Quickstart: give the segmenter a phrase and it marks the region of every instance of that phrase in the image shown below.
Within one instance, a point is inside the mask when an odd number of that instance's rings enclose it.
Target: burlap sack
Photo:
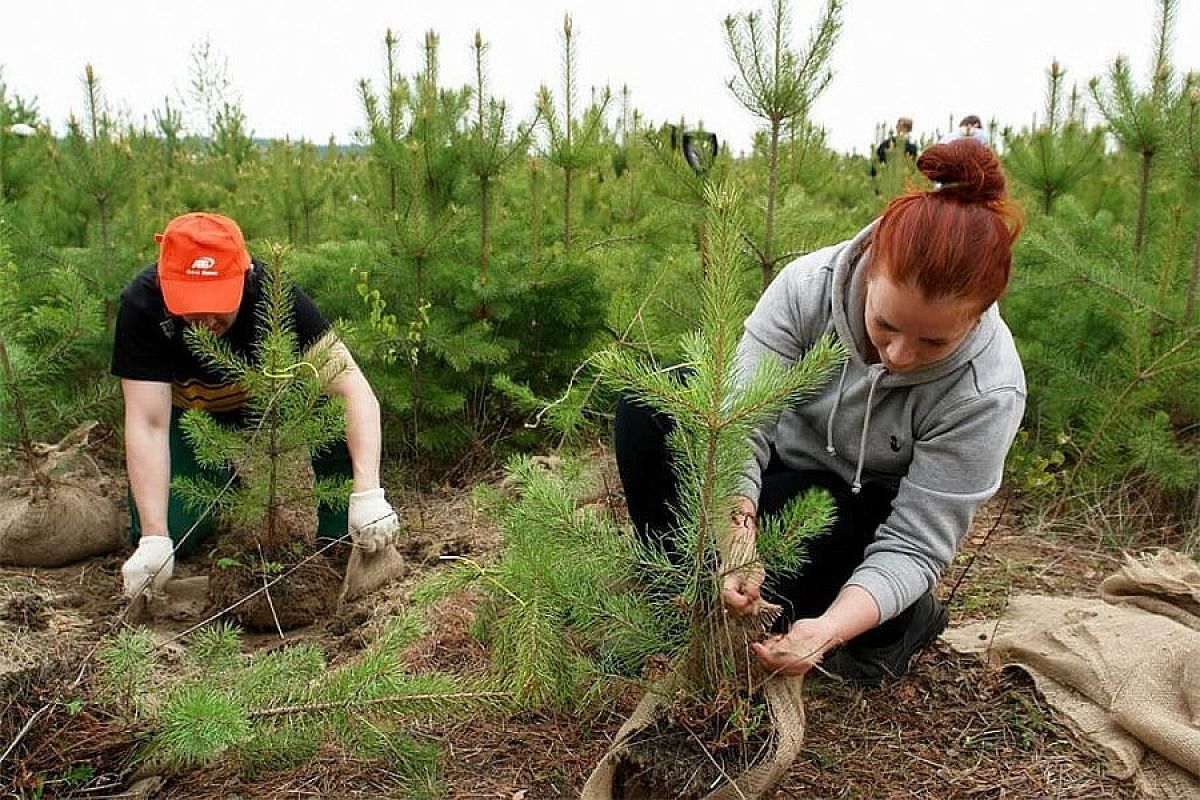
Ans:
[[[0,563],[21,566],[56,567],[94,556],[112,552],[123,546],[125,539],[121,515],[115,503],[105,496],[76,485],[55,483],[49,489],[35,488],[13,489],[5,496],[0,498]]]
[[[1141,562],[1130,558],[1119,572],[1103,581],[1100,588],[1104,600],[1023,595],[1014,597],[1001,620],[949,630],[942,637],[959,651],[982,653],[991,664],[1018,666],[1030,673],[1049,703],[1062,712],[1071,726],[1099,752],[1115,775],[1132,778],[1147,796],[1175,800],[1200,798],[1200,615],[1196,614],[1200,588],[1200,570],[1192,560],[1168,550]]]
[[[805,735],[805,717],[801,693],[803,678],[774,677],[763,686],[770,718],[774,729],[773,747],[762,760],[706,795],[703,800],[752,800],[759,797],[774,785],[786,772],[799,753]],[[612,800],[616,760],[634,734],[651,724],[663,708],[664,699],[672,696],[666,685],[649,691],[619,730],[613,744],[593,771],[581,792],[581,800]]]
[[[348,561],[340,595],[339,604],[360,598],[396,579],[404,576],[408,570],[406,562],[393,545],[368,554],[357,547],[353,548]]]

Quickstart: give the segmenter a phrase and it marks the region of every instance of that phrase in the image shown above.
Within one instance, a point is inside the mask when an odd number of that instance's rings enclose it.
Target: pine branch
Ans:
[[[275,707],[260,709],[248,712],[247,716],[251,719],[261,719],[289,715],[319,713],[334,710],[345,711],[382,705],[401,707],[407,704],[432,701],[487,700],[512,699],[511,692],[456,692],[433,694],[400,694],[362,700],[350,700]]]

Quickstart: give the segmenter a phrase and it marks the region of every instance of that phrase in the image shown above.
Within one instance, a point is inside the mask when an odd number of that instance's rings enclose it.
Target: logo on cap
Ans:
[[[189,275],[212,277],[217,277],[220,273],[215,269],[216,261],[213,257],[206,256],[194,259],[191,265],[185,272]]]

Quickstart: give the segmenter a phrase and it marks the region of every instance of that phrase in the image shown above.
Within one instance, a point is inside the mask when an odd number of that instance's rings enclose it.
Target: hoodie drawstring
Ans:
[[[875,374],[870,382],[860,441],[859,451],[854,481],[851,487],[851,492],[856,495],[860,493],[862,487],[861,480],[864,465],[865,451],[873,403],[873,396],[879,381],[887,371],[881,369]]]
[[[874,395],[877,386],[882,377],[886,374],[886,370],[880,368],[872,377],[869,387],[854,480],[851,486],[851,492],[856,495],[860,493],[862,488],[861,479],[864,466],[865,450],[868,435]],[[836,451],[833,441],[833,432],[834,420],[840,407],[844,387],[848,370],[849,362],[845,361],[843,367],[834,402],[827,421],[827,433],[826,452],[831,455],[836,455]]]
[[[833,432],[834,420],[839,409],[849,364],[849,359],[844,361],[834,402],[828,418],[827,427],[827,435],[826,452],[831,455],[836,455],[836,451],[833,443]]]

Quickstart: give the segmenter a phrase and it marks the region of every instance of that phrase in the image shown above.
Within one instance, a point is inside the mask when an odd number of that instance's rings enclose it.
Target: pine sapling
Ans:
[[[234,615],[248,625],[271,628],[291,621],[291,626],[310,619],[304,595],[317,612],[330,606],[339,579],[316,553],[316,506],[343,506],[349,490],[346,480],[313,477],[309,460],[342,439],[344,428],[343,405],[328,398],[325,389],[343,368],[331,346],[336,339],[332,332],[301,354],[291,320],[292,290],[284,247],[271,246],[272,263],[260,283],[262,298],[257,302],[257,344],[250,358],[233,350],[229,344],[203,326],[188,327],[187,343],[227,379],[240,385],[247,395],[245,428],[229,428],[201,409],[189,409],[180,422],[200,465],[217,477],[231,471],[237,478],[176,477],[171,484],[193,508],[212,510],[234,533],[222,548],[211,590],[215,593],[228,592],[237,596],[218,599],[237,601]]]
[[[760,267],[763,289],[772,281],[777,263],[774,240],[775,215],[779,183],[780,142],[786,126],[806,118],[813,104],[830,82],[832,75],[828,66],[841,29],[844,0],[827,0],[806,47],[800,52],[793,51],[790,41],[790,20],[786,0],[772,0],[771,13],[765,29],[759,12],[728,16],[725,21],[727,45],[737,73],[727,84],[737,100],[750,112],[765,121],[767,128],[767,173],[768,181],[763,240],[760,249]]]
[[[746,617],[727,613],[721,598],[722,583],[731,572],[788,572],[803,564],[805,541],[825,528],[832,519],[833,502],[825,492],[810,492],[790,502],[778,516],[762,521],[756,541],[733,537],[733,518],[743,471],[752,456],[750,437],[756,429],[771,422],[788,405],[804,401],[829,376],[844,354],[830,338],[822,339],[794,366],[766,357],[750,370],[737,356],[746,309],[739,288],[740,236],[736,194],[724,188],[709,189],[711,265],[702,287],[700,328],[683,339],[686,372],[660,369],[643,357],[614,349],[602,353],[597,367],[613,387],[632,400],[670,417],[674,424],[667,441],[678,485],[677,526],[666,534],[673,540],[685,578],[675,602],[687,622],[668,675],[645,696],[613,748],[590,777],[582,795],[590,799],[616,796],[615,787],[633,780],[651,796],[703,797],[713,790],[757,796],[797,756],[804,733],[798,685],[766,676],[749,648],[775,620],[782,609],[764,603]]]

